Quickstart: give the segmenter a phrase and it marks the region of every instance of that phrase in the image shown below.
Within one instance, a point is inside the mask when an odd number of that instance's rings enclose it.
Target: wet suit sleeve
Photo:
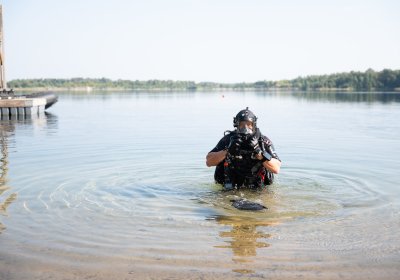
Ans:
[[[214,176],[215,182],[219,184],[223,184],[224,182],[224,165],[223,167],[224,161],[222,161],[216,166]],[[228,145],[230,141],[230,136],[226,134],[210,152],[216,152],[224,150]]]

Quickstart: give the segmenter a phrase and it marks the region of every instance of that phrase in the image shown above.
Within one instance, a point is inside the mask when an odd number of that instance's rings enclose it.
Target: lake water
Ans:
[[[59,102],[41,117],[22,120],[1,120],[0,235],[0,279],[205,279],[256,278],[279,279],[399,279],[400,269],[400,93],[332,93],[210,92],[164,93],[66,93],[59,93]],[[272,140],[283,164],[275,183],[262,191],[223,192],[213,181],[214,168],[206,168],[205,156],[216,144],[225,130],[232,129],[233,115],[247,106],[257,114],[260,130]],[[231,206],[230,199],[241,197],[265,204],[269,210],[258,212],[239,211]]]

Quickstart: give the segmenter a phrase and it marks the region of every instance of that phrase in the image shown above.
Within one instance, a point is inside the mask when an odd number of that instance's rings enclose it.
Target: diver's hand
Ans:
[[[243,141],[239,135],[235,135],[230,138],[230,142],[227,148],[229,154],[234,155],[235,155],[239,154],[241,146],[243,142]]]

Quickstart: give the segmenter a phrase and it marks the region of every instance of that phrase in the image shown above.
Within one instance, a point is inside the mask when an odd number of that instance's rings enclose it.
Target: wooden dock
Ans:
[[[1,119],[6,119],[15,118],[16,115],[19,118],[30,118],[39,116],[45,113],[44,111],[58,101],[58,97],[51,92],[40,92],[38,93],[34,93],[22,96],[23,95],[18,96],[18,95],[3,93],[0,94],[0,111]]]
[[[0,99],[1,119],[8,119],[13,116],[17,116],[22,118],[39,116],[44,113],[45,108],[46,104],[46,98],[21,98],[15,97],[11,99]]]

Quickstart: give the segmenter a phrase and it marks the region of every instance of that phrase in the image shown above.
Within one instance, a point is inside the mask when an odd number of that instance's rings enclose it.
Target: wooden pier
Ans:
[[[22,98],[15,97],[11,99],[0,99],[1,119],[7,119],[13,116],[17,116],[21,118],[39,116],[44,113],[45,108],[46,104],[46,98],[26,98],[22,97]]]
[[[13,89],[8,89],[5,76],[4,55],[4,43],[3,28],[2,5],[0,5],[0,113],[1,119],[18,118],[28,118],[36,116],[39,116],[45,112],[43,111],[58,101],[57,100],[57,96],[51,93],[36,93],[23,96],[15,95]]]

